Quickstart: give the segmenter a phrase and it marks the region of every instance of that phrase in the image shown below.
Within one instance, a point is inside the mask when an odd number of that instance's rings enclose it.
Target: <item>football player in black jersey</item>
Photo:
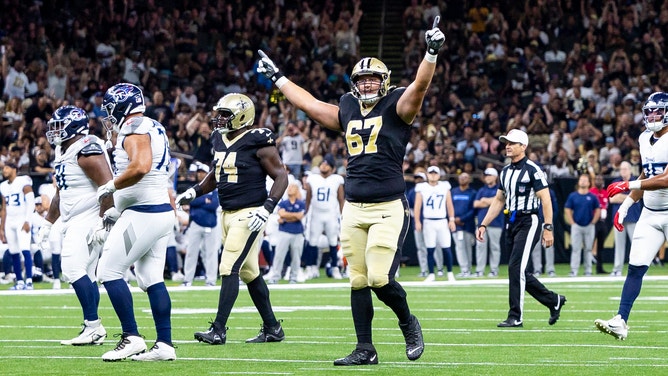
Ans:
[[[213,120],[214,132],[211,137],[214,151],[213,168],[200,183],[190,188],[176,198],[177,205],[186,204],[196,197],[212,191],[217,187],[222,210],[223,250],[219,271],[222,279],[216,318],[208,330],[193,334],[196,340],[214,345],[224,344],[226,340],[226,324],[239,291],[239,279],[245,282],[251,297],[263,320],[262,328],[257,336],[246,341],[250,343],[277,342],[284,340],[284,332],[271,307],[268,288],[260,273],[259,260],[260,241],[269,216],[286,189],[288,181],[287,172],[281,161],[272,132],[265,128],[254,128],[255,107],[250,98],[242,94],[234,93],[223,96],[213,108],[216,115]],[[274,182],[268,195],[266,189],[266,176],[273,178]]]
[[[351,76],[352,90],[341,97],[339,106],[320,101],[281,74],[275,64],[261,50],[258,71],[272,80],[289,101],[319,124],[333,130],[344,132],[349,156],[345,186],[346,201],[342,212],[341,241],[343,252],[348,261],[351,290],[351,308],[358,343],[354,351],[346,357],[335,360],[334,365],[378,364],[378,356],[372,342],[372,321],[374,313],[371,291],[397,315],[406,343],[406,354],[409,360],[417,360],[422,354],[424,346],[419,320],[411,313],[406,298],[406,292],[394,278],[401,255],[401,250],[409,225],[409,208],[404,194],[405,190],[402,167],[403,159],[411,132],[411,125],[419,111],[435,70],[437,54],[446,39],[437,24],[437,16],[433,28],[426,33],[427,52],[418,69],[415,80],[407,88],[390,88],[390,72],[382,61],[375,58],[364,58],[354,65]]]

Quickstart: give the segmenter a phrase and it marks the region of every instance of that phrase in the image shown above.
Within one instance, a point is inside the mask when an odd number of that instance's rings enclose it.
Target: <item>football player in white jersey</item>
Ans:
[[[319,165],[320,174],[310,174],[306,180],[306,211],[308,215],[307,236],[307,253],[313,253],[315,248],[317,260],[317,246],[320,236],[324,233],[328,240],[331,270],[327,273],[337,280],[342,278],[338,265],[338,240],[340,224],[340,215],[344,202],[344,180],[342,176],[334,173],[336,165],[332,155],[327,155]],[[313,265],[314,270],[307,270],[307,275],[313,276],[318,274],[318,265]]]
[[[624,219],[631,205],[642,198],[645,203],[634,231],[630,251],[628,271],[622,291],[621,298],[617,314],[610,320],[595,319],[595,326],[601,331],[621,340],[626,339],[628,334],[627,322],[633,305],[641,290],[642,280],[657,252],[668,238],[665,228],[668,223],[668,167],[668,93],[656,92],[648,97],[643,107],[644,122],[646,129],[639,137],[639,144],[643,170],[637,180],[615,182],[607,187],[608,196],[612,197],[620,193],[630,192],[621,205],[614,217],[613,224],[618,231],[622,231]]]
[[[10,288],[13,290],[32,290],[32,257],[30,249],[31,235],[31,219],[35,206],[35,199],[32,187],[32,179],[27,176],[17,176],[17,164],[10,162],[3,167],[2,173],[5,179],[0,185],[0,192],[5,200],[6,219],[3,223],[6,239],[12,259],[13,267],[16,278],[16,284]],[[21,261],[21,256],[23,254],[25,270],[25,280],[24,282]]]
[[[100,297],[95,275],[101,244],[93,244],[89,247],[87,235],[92,232],[107,210],[113,206],[113,197],[108,197],[99,205],[96,199],[97,188],[112,178],[109,161],[102,140],[93,135],[89,135],[88,117],[84,109],[68,105],[56,109],[48,123],[47,140],[55,146],[56,156],[54,165],[57,190],[52,200],[45,220],[39,230],[36,241],[39,245],[52,238],[51,230],[62,234],[61,259],[62,274],[74,289],[83,311],[84,320],[83,329],[78,336],[70,340],[61,341],[61,345],[93,345],[102,344],[107,335],[98,315],[98,308]],[[61,224],[52,228],[58,219]]]
[[[434,253],[437,246],[441,248],[445,255],[445,261],[449,281],[453,281],[451,245],[452,240],[451,233],[456,230],[453,202],[451,192],[451,184],[446,181],[440,181],[440,168],[436,166],[430,166],[427,171],[427,182],[419,183],[415,190],[416,194],[414,207],[415,217],[415,226],[417,231],[422,231],[427,252],[428,274],[424,282],[430,282],[435,280],[434,268],[435,264]]]
[[[98,280],[103,283],[122,326],[122,336],[116,347],[101,356],[104,361],[118,361],[129,357],[133,360],[144,361],[175,360],[176,356],[171,337],[171,300],[163,279],[163,272],[165,265],[167,243],[175,222],[175,212],[168,193],[169,165],[170,159],[169,142],[164,128],[160,123],[143,115],[145,108],[144,96],[140,88],[132,84],[122,83],[110,87],[104,95],[102,106],[107,116],[102,119],[106,128],[117,132],[113,161],[114,178],[97,189],[98,201],[113,193],[117,219],[105,241],[98,267]],[[155,345],[148,351],[144,340],[139,334],[133,308],[132,296],[123,276],[133,263],[139,287],[147,292],[157,333]],[[104,216],[111,216],[108,210]]]

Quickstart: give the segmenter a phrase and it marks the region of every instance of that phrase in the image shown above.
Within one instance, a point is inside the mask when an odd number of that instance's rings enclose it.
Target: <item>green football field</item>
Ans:
[[[525,306],[524,328],[500,329],[495,325],[507,316],[507,279],[463,279],[453,283],[439,281],[427,285],[419,281],[416,268],[402,268],[400,280],[405,286],[413,313],[421,320],[426,345],[423,357],[414,363],[406,359],[403,339],[394,314],[375,299],[374,340],[379,355],[380,365],[359,367],[333,367],[332,361],[349,353],[354,348],[355,339],[349,305],[349,289],[347,283],[324,278],[298,285],[279,284],[270,287],[272,301],[278,318],[282,319],[286,337],[283,343],[247,344],[243,341],[257,334],[261,321],[245,289],[241,289],[238,301],[228,323],[228,343],[221,346],[206,345],[193,340],[193,332],[207,329],[215,313],[219,289],[198,285],[184,289],[169,281],[173,309],[172,318],[173,334],[178,359],[172,362],[142,363],[127,361],[105,364],[99,356],[115,346],[120,327],[106,294],[102,294],[99,312],[109,336],[103,346],[69,347],[60,345],[58,341],[78,335],[82,319],[75,293],[64,284],[62,290],[53,291],[47,283],[37,284],[35,292],[7,292],[8,286],[0,286],[0,371],[8,375],[304,375],[665,375],[668,371],[668,269],[652,266],[631,316],[629,338],[623,342],[597,331],[592,322],[597,318],[607,319],[616,313],[623,277],[541,278],[549,288],[567,296],[568,301],[557,324],[548,326],[549,311],[527,295]],[[150,348],[155,337],[147,296],[135,288],[133,296],[138,324]],[[566,265],[560,265],[559,274],[566,275]]]

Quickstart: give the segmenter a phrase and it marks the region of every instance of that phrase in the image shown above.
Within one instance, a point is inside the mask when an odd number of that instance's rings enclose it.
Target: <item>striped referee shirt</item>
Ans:
[[[536,192],[549,187],[545,175],[538,165],[525,156],[522,160],[505,166],[501,172],[499,189],[503,191],[505,195],[506,208],[511,212],[517,211],[522,212],[537,212],[540,206],[539,198],[536,196]]]

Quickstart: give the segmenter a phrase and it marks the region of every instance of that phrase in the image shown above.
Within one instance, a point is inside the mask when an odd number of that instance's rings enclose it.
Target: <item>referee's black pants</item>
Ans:
[[[557,303],[558,295],[552,291],[548,290],[532,273],[526,271],[527,265],[530,259],[531,251],[540,239],[541,231],[540,220],[536,214],[515,217],[513,224],[506,220],[506,232],[505,243],[506,249],[510,251],[508,270],[509,278],[509,306],[508,319],[523,320],[524,291],[528,292],[532,297],[548,308],[553,306]]]

